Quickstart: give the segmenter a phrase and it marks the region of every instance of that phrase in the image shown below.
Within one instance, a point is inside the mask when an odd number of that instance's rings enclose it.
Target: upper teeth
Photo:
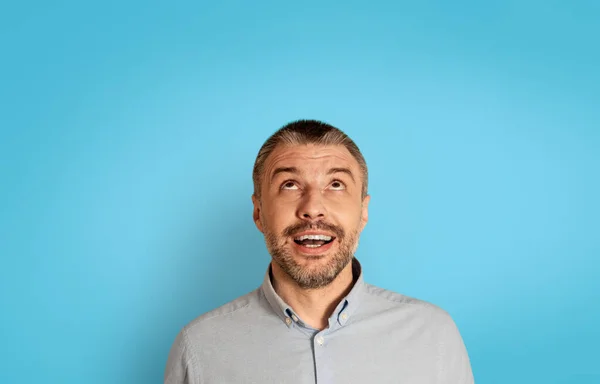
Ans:
[[[329,241],[333,238],[331,236],[321,235],[302,235],[304,236],[297,237],[296,240],[301,241],[309,239],[310,240],[320,240]]]

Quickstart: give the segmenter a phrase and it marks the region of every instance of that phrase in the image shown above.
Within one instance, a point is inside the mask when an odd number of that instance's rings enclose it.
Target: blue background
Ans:
[[[600,183],[600,7],[596,1],[509,1],[292,3],[288,2],[59,2],[6,3],[0,7],[0,256],[0,383],[161,383],[166,357],[177,332],[193,318],[259,286],[270,259],[251,217],[251,171],[255,155],[265,138],[285,123],[300,118],[319,118],[342,128],[358,143],[370,166],[370,217],[358,253],[368,282],[438,304],[452,315],[464,336],[477,383],[600,383],[599,329]]]

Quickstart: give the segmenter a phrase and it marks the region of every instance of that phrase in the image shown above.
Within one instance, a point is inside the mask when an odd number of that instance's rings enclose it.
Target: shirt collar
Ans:
[[[336,322],[339,326],[343,326],[348,322],[360,303],[365,284],[364,282],[361,264],[356,258],[352,258],[352,269],[354,284],[347,296],[341,300],[332,314],[329,320],[329,326],[333,327]],[[274,290],[271,280],[271,265],[268,266],[261,288],[263,293],[271,307],[275,312],[288,327],[292,327],[294,322],[301,322],[298,315],[294,311]]]

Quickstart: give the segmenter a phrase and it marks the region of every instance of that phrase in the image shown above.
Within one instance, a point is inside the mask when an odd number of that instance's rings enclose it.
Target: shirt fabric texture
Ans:
[[[349,383],[474,384],[468,353],[455,323],[446,311],[430,303],[364,283],[360,262],[353,258],[352,265],[355,282],[350,292],[339,304],[329,319],[327,328],[320,331],[309,326],[277,295],[271,283],[269,266],[261,287],[246,295],[200,316],[185,326],[177,336],[169,354],[164,379],[164,384],[261,383],[320,384]]]

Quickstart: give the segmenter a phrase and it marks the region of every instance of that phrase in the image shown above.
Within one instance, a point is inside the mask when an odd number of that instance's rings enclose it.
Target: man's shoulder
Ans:
[[[214,309],[200,315],[191,321],[184,327],[183,331],[188,334],[192,334],[203,333],[204,330],[209,330],[214,329],[214,325],[218,323],[222,325],[229,322],[234,323],[245,318],[249,311],[256,309],[260,304],[260,289],[256,289],[248,293],[233,300]]]
[[[413,314],[422,318],[426,318],[440,322],[448,322],[452,320],[448,312],[439,306],[428,301],[369,284],[365,284],[365,293],[368,297],[368,301],[373,307],[385,310],[392,310],[396,309],[400,311],[413,313]]]

